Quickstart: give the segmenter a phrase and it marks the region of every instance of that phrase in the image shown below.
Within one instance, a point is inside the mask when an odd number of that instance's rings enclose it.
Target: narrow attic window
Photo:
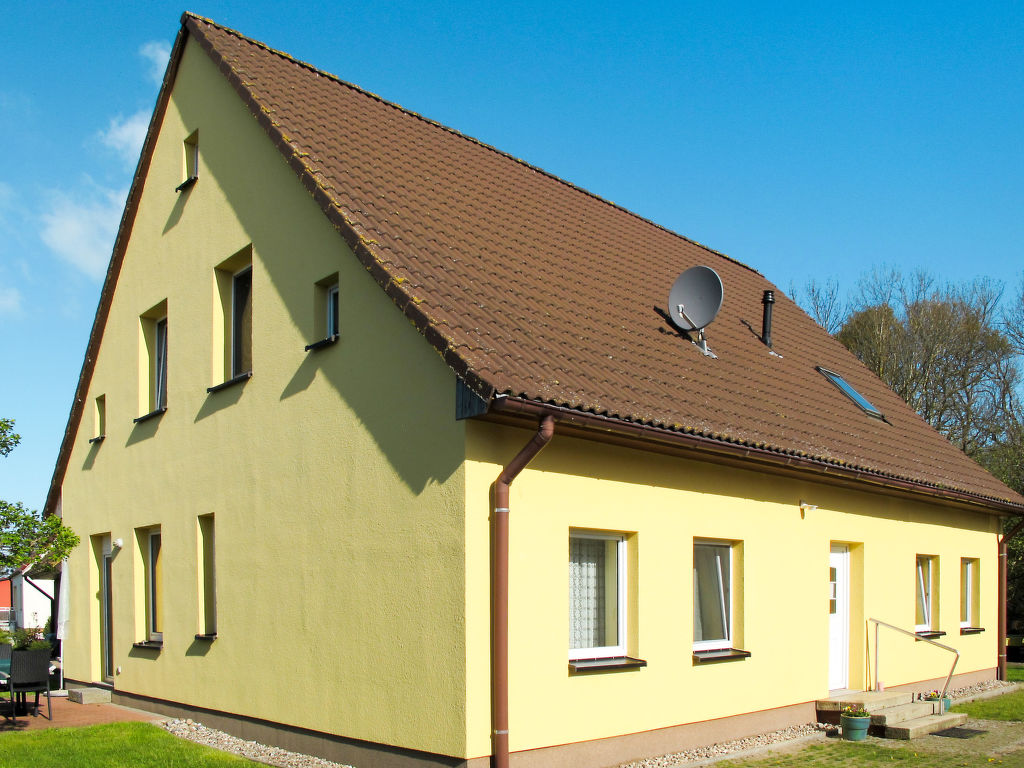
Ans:
[[[198,180],[198,163],[199,159],[198,138],[198,130],[196,130],[185,139],[183,143],[184,151],[184,179],[174,191],[182,191],[192,186]]]
[[[866,413],[873,417],[884,420],[884,415],[863,396],[855,389],[839,374],[817,365],[816,370],[824,376]]]

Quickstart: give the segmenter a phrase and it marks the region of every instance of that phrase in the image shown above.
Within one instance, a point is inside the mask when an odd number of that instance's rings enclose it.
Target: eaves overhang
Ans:
[[[888,474],[874,469],[840,464],[822,458],[785,452],[781,450],[624,420],[514,396],[499,395],[493,398],[486,413],[476,419],[533,428],[539,418],[550,415],[554,417],[560,435],[578,437],[639,450],[671,455],[743,469],[761,471],[848,488],[932,502],[977,512],[1002,516],[1024,515],[1024,504]]]

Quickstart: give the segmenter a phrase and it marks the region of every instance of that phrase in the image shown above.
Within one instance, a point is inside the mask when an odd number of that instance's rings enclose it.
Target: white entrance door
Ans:
[[[849,550],[847,546],[833,545],[830,552],[829,571],[829,690],[847,689],[848,685],[849,641],[850,634],[849,589]]]

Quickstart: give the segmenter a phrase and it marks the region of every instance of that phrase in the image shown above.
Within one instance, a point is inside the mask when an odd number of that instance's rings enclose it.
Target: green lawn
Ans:
[[[1024,691],[1018,691],[988,699],[953,706],[952,711],[966,713],[970,717],[979,719],[1019,721],[1024,720]]]
[[[998,766],[1009,768],[1019,768],[1024,765],[1024,753],[1018,752],[996,757],[966,751],[962,754],[952,754],[947,751],[929,751],[911,744],[901,748],[891,748],[868,743],[838,742],[812,745],[798,752],[756,759],[727,761],[716,764],[719,768],[879,768],[883,766],[905,765],[917,768],[976,768]]]
[[[0,765],[4,768],[254,768],[258,763],[177,738],[159,727],[145,723],[114,723],[81,728],[61,728],[32,732],[0,734]]]
[[[1008,667],[1007,672],[1007,678],[1009,681],[1020,682],[1024,682],[1024,668],[1012,667]]]

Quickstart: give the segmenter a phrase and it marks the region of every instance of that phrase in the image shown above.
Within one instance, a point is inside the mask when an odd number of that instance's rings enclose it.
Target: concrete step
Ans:
[[[941,702],[915,701],[915,702],[886,707],[878,711],[872,709],[871,725],[878,727],[889,726],[937,713],[937,705]]]
[[[88,687],[68,689],[68,700],[80,704],[111,703],[111,694],[109,690]]]
[[[960,725],[967,720],[967,715],[963,713],[951,713],[929,715],[901,722],[897,725],[887,725],[884,729],[884,734],[886,738],[907,740],[930,734],[936,731]]]

